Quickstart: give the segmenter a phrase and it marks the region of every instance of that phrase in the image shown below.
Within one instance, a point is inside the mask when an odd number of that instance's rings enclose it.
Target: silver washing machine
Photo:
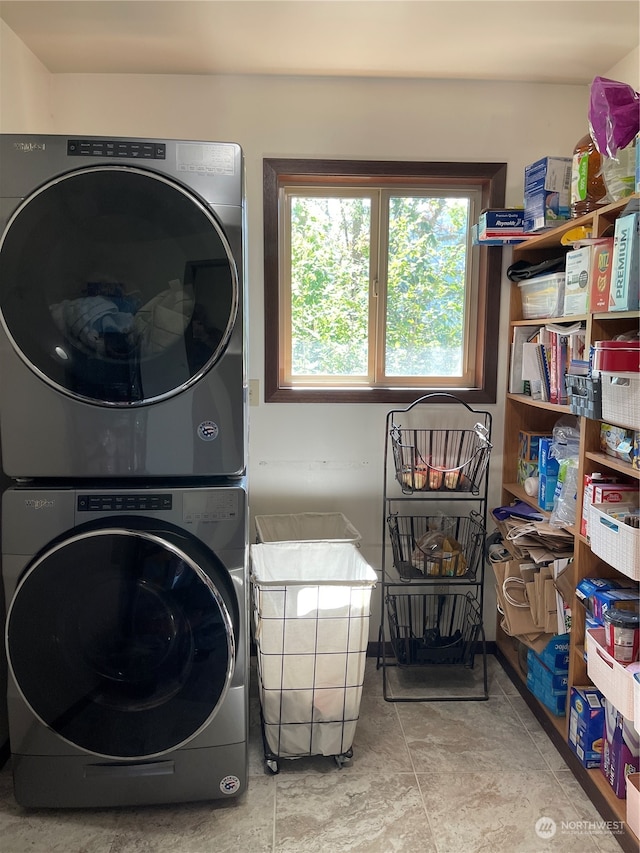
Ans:
[[[232,797],[244,793],[247,777],[248,701],[247,500],[243,480],[237,485],[203,488],[138,488],[94,485],[91,489],[13,486],[4,493],[2,505],[3,575],[7,605],[8,710],[15,797],[21,805],[35,807],[87,807],[166,803]]]
[[[2,134],[0,140],[0,424],[4,471],[13,478],[36,478],[241,476],[246,468],[245,288],[243,262],[244,204],[243,155],[238,144],[193,141]]]

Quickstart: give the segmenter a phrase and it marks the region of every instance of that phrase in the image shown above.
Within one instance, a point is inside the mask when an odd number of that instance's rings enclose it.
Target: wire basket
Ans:
[[[448,593],[444,594],[387,594],[386,601],[393,650],[399,666],[447,665],[460,664],[469,667],[473,666],[475,652],[482,626],[482,618],[479,602],[470,592],[465,594]]]
[[[387,518],[395,568],[403,580],[438,578],[457,578],[467,581],[474,580],[481,566],[484,551],[485,531],[480,514],[472,511],[469,515],[461,517],[440,516],[403,516],[394,513]]]
[[[491,447],[488,429],[478,422],[473,429],[406,429],[394,424],[390,430],[396,477],[406,495],[416,492],[470,492],[478,494],[488,464]]]

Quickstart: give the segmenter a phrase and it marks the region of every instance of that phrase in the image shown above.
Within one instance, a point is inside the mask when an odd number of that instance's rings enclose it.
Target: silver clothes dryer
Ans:
[[[21,805],[35,807],[89,807],[163,803],[234,797],[245,792],[247,777],[248,696],[247,492],[241,484],[208,488],[39,488],[15,486],[4,492],[2,508],[3,574],[7,611],[5,638],[8,664],[8,713],[15,797]]]
[[[4,471],[13,478],[39,478],[241,476],[245,470],[246,419],[243,155],[236,143],[5,134],[0,135],[0,422]]]

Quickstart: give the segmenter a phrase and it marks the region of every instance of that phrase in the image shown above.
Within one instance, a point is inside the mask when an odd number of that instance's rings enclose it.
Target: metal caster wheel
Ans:
[[[277,760],[271,759],[266,759],[265,762],[266,767],[271,775],[278,775],[280,768]]]
[[[342,769],[345,764],[353,757],[353,749],[351,748],[344,753],[333,756],[339,769]]]

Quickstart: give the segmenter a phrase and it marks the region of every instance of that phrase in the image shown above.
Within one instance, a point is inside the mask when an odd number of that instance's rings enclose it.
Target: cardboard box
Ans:
[[[539,657],[530,648],[527,655],[527,688],[553,713],[559,716],[565,715],[566,711],[567,687],[568,672],[557,673],[550,670]]]
[[[613,246],[614,242],[613,238],[605,238],[602,243],[593,244],[592,251],[591,286],[589,297],[590,312],[609,312],[610,288],[612,266]]]
[[[634,434],[634,430],[609,424],[602,422],[600,430],[600,450],[606,454],[624,460],[622,461],[632,462]]]
[[[517,235],[523,233],[524,214],[524,209],[511,208],[503,209],[485,210],[481,212],[478,223],[478,236],[480,240],[496,237],[500,237],[510,235]]]
[[[558,481],[557,475],[553,476],[549,476],[544,474],[539,474],[538,504],[541,509],[545,511],[552,512],[554,505],[554,497],[555,491]]]
[[[550,455],[553,441],[552,437],[543,437],[539,438],[539,446],[538,469],[540,474],[552,477],[557,477],[559,470],[559,461]]]
[[[616,580],[610,578],[595,577],[591,578],[583,578],[578,584],[576,588],[576,596],[586,608],[589,613],[593,614],[594,610],[594,595],[598,592],[604,592],[612,590],[628,589],[634,589],[638,586],[630,579],[623,578]],[[601,627],[601,622],[592,617],[593,624],[592,627]]]
[[[604,698],[600,691],[590,686],[580,687],[572,686],[570,691],[569,708],[569,725],[568,742],[570,747],[585,768],[589,769],[598,768],[601,763],[603,744],[604,718]]]
[[[624,609],[637,610],[640,603],[640,595],[637,584],[635,584],[635,589],[627,588],[620,588],[605,590],[599,590],[594,593],[591,599],[593,605],[592,614],[595,621],[602,625],[604,615],[610,607],[614,607]]]
[[[542,663],[550,670],[555,673],[563,673],[568,672],[569,660],[569,634],[566,633],[553,636],[544,648],[537,656]]]
[[[588,245],[569,251],[566,256],[566,271],[563,315],[567,316],[585,314],[589,309],[589,297],[592,263],[592,246]]]
[[[639,736],[633,727],[632,722],[625,719],[609,700],[605,698],[603,741],[603,747],[601,763],[601,770],[618,798],[622,799],[626,798],[626,775],[640,771],[640,749]]]
[[[537,461],[534,462],[518,459],[518,463],[516,476],[516,480],[519,485],[523,485],[528,478],[538,476],[538,465]]]
[[[640,212],[635,212],[618,218],[615,223],[611,281],[610,288],[610,311],[638,310],[639,305],[640,257]]]
[[[580,532],[582,536],[588,537],[588,531],[589,509],[593,501],[593,489],[595,485],[600,484],[616,483],[616,477],[601,474],[603,473],[594,472],[593,474],[584,474],[582,512]]]
[[[525,167],[524,188],[524,233],[555,226],[569,219],[569,198],[572,158],[554,157],[545,157]]]
[[[539,458],[539,444],[541,438],[551,438],[552,434],[548,432],[543,433],[523,430],[519,432],[519,458],[525,461],[533,462],[537,462]]]

